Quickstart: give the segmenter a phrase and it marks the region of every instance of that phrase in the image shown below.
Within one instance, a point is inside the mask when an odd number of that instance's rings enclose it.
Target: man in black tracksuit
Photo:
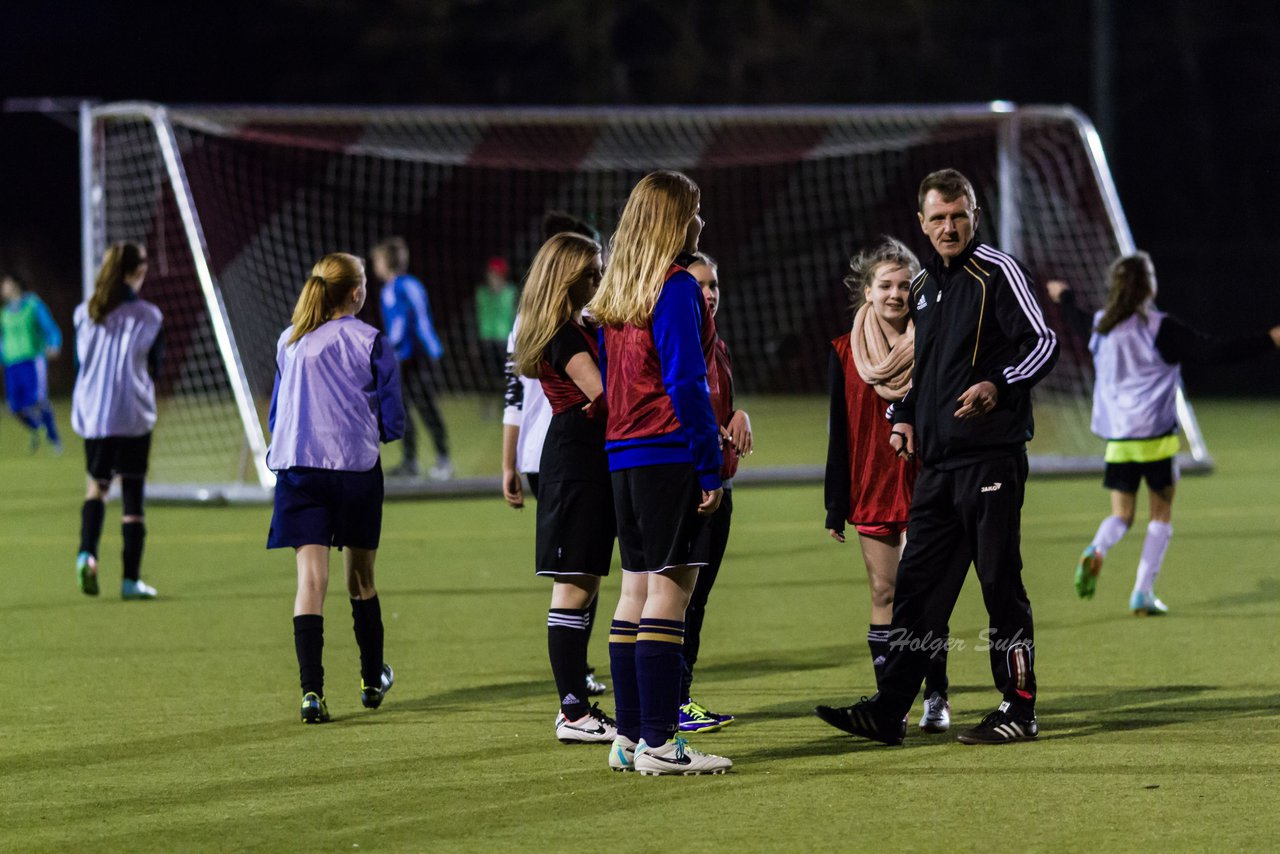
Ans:
[[[958,735],[963,743],[999,743],[1036,737],[1032,611],[1021,579],[1020,516],[1027,472],[1026,443],[1033,435],[1030,388],[1052,369],[1058,354],[1056,337],[1044,321],[1029,275],[1015,259],[975,239],[979,211],[971,184],[958,171],[942,170],[925,177],[919,192],[920,223],[938,253],[913,282],[910,297],[915,328],[915,363],[912,389],[894,409],[891,442],[900,455],[920,454],[923,462],[915,486],[905,547],[897,575],[889,655],[875,698],[849,707],[818,707],[819,716],[840,729],[890,744],[901,743],[905,730],[904,718],[918,692],[931,656],[947,638],[946,626],[971,563],[975,564],[991,626],[979,646],[989,648],[993,678],[1005,701],[977,726]]]

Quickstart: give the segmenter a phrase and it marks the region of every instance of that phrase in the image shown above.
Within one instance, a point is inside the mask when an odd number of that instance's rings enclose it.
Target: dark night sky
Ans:
[[[1092,86],[1093,2],[898,0],[800,3],[656,0],[547,0],[539,3],[445,0],[366,3],[269,0],[155,6],[135,2],[48,0],[4,7],[0,29],[0,96],[63,96],[179,102],[427,104],[918,103],[1004,99],[1025,103],[1070,103],[1096,115]],[[1270,3],[1114,0],[1113,116],[1107,152],[1137,243],[1154,255],[1161,280],[1161,305],[1211,331],[1240,333],[1280,322],[1280,290],[1269,273],[1276,239],[1267,203],[1277,174],[1274,151],[1280,128],[1274,93],[1280,92],[1280,20]],[[78,290],[78,182],[75,134],[44,116],[0,114],[0,267],[24,269],[65,321]],[[1244,369],[1186,371],[1192,393],[1280,392],[1280,361],[1271,357]]]

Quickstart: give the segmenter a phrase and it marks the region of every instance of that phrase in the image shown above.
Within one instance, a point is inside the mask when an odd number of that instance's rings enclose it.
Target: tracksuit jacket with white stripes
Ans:
[[[1053,369],[1059,350],[1056,336],[1044,320],[1030,276],[1016,259],[976,239],[946,267],[937,254],[911,284],[911,315],[915,325],[915,363],[912,389],[894,408],[893,422],[914,425],[917,453],[924,465],[944,470],[958,468],[980,460],[1022,451],[1034,433],[1030,389]],[[994,383],[999,394],[993,412],[962,421],[954,417],[959,397],[971,386],[984,380]]]

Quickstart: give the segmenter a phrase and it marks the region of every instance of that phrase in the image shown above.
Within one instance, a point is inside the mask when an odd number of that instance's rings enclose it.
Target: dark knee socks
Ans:
[[[86,499],[82,506],[82,515],[79,551],[88,553],[96,558],[98,550],[105,514],[105,502],[99,499]]]
[[[615,717],[619,734],[633,741],[640,741],[641,705],[637,674],[636,655],[638,624],[616,619],[612,621],[609,638],[610,674],[612,678],[615,703]]]
[[[548,612],[548,653],[562,713],[571,721],[581,719],[588,709],[586,686],[587,662],[587,643],[591,608],[577,609],[551,608]]]
[[[947,668],[949,633],[949,627],[946,627],[936,651],[932,651],[926,671],[923,685],[924,695],[927,698],[934,693],[940,693],[944,698],[948,696],[949,681],[947,675]]]
[[[640,733],[647,745],[660,746],[676,735],[682,682],[684,621],[643,618],[639,625],[635,653],[635,662],[641,709]]]
[[[585,631],[586,637],[585,641],[589,647],[591,636],[596,619],[599,600],[598,592],[591,602],[587,609],[587,626]],[[594,668],[588,663],[587,667],[588,673],[594,672]]]
[[[379,599],[376,595],[369,599],[351,599],[354,632],[360,655],[362,681],[365,686],[376,688],[380,686],[383,664],[384,630]]]
[[[124,522],[121,527],[123,544],[122,553],[123,577],[128,580],[138,581],[140,577],[140,567],[146,535],[145,522]]]
[[[323,644],[323,625],[324,619],[322,615],[306,614],[293,617],[295,646],[299,667],[301,688],[304,693],[315,693],[323,698],[324,692],[324,672],[322,664]]]
[[[60,443],[60,439],[57,428],[56,421],[52,408],[47,403],[42,406],[40,419],[49,441],[56,445]]]
[[[890,624],[869,624],[867,639],[873,666],[877,687],[879,686],[881,675],[885,666],[890,648],[889,635],[891,628]]]

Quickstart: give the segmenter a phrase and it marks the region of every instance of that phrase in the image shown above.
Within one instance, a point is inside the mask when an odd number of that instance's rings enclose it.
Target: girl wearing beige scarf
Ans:
[[[884,416],[887,405],[901,400],[910,388],[914,361],[914,328],[910,318],[910,283],[920,270],[919,262],[907,246],[887,236],[879,244],[851,259],[851,273],[845,280],[857,309],[850,333],[833,341],[830,434],[825,485],[828,534],[844,544],[846,523],[854,524],[870,586],[871,608],[868,641],[877,678],[891,647],[892,606],[898,563],[905,540],[907,516],[915,479],[916,461],[898,458],[889,443],[891,426]],[[945,649],[934,655],[925,683],[925,708],[919,726],[927,732],[943,732],[949,727]],[[843,730],[850,707],[819,706],[815,712],[825,721]]]
[[[850,340],[855,365],[862,380],[872,386],[879,396],[887,401],[896,402],[903,398],[910,386],[914,359],[914,326],[907,315],[905,306],[898,307],[905,295],[887,291],[874,296],[871,289],[883,279],[864,286],[864,302],[855,314]],[[874,303],[873,299],[881,300],[881,304]]]

